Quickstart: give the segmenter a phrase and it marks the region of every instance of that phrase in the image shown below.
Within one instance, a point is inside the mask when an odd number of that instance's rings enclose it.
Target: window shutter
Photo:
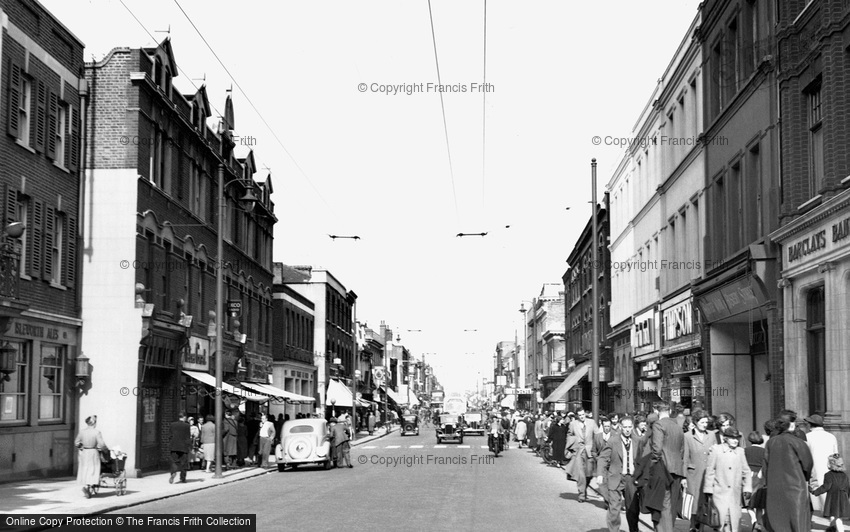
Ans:
[[[34,147],[36,151],[40,153],[44,151],[47,129],[47,119],[46,115],[47,99],[47,90],[44,83],[40,81],[34,81],[32,85],[37,86],[36,105],[35,122],[36,126]]]
[[[11,61],[8,62],[9,68],[9,84],[7,88],[8,92],[7,121],[7,128],[8,134],[16,138],[19,133],[19,116],[20,96],[21,70],[19,66]]]
[[[27,269],[30,276],[34,278],[40,278],[42,263],[42,241],[44,206],[42,202],[34,200],[32,212],[32,222],[30,227],[31,231],[30,235],[32,238],[28,245],[28,251],[27,258],[29,263]]]
[[[72,288],[75,286],[76,272],[76,249],[77,237],[76,218],[66,214],[65,219],[65,229],[64,233],[65,241],[65,249],[63,254],[63,258],[65,262],[63,270],[64,280],[63,284],[67,287]]]
[[[5,199],[5,215],[6,225],[7,225],[15,221],[20,221],[27,224],[27,220],[17,220],[18,214],[18,198],[17,191],[12,186],[7,184],[6,186]]]
[[[53,272],[53,245],[54,231],[55,209],[49,206],[46,210],[46,217],[44,221],[44,239],[42,280],[51,281]]]
[[[69,120],[71,125],[71,132],[69,139],[68,147],[70,152],[69,163],[69,170],[75,173],[78,169],[79,153],[79,139],[80,123],[79,108],[69,106],[68,111],[69,115],[73,110],[73,118]]]
[[[47,126],[46,151],[47,156],[54,160],[56,156],[56,133],[58,117],[58,102],[57,95],[50,90],[48,93]]]

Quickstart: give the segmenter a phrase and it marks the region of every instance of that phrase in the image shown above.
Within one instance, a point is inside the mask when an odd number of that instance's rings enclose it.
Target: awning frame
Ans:
[[[248,389],[234,386],[226,382],[221,382],[221,391],[241,398],[242,399],[261,403],[270,400],[265,394],[258,394]],[[215,377],[207,373],[189,370],[182,370],[183,373],[199,382],[216,389],[216,381]]]
[[[581,379],[587,375],[589,371],[591,362],[588,361],[578,365],[550,395],[545,398],[543,402],[561,402],[571,388],[572,388],[581,381]]]

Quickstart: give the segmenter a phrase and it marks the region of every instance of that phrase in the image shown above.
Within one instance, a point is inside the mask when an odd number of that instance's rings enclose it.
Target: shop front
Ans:
[[[824,415],[825,429],[838,437],[840,454],[850,453],[850,401],[846,392],[850,368],[846,362],[850,347],[850,190],[846,190],[773,233],[771,237],[782,248],[782,275],[778,285],[783,292],[784,313],[783,338],[785,344],[784,375],[786,406],[802,415],[816,413]]]
[[[705,385],[703,372],[701,338],[698,316],[695,312],[691,291],[687,290],[670,298],[661,305],[661,347],[662,365],[661,398],[679,404],[687,410],[705,406]]]
[[[273,385],[286,391],[303,396],[315,398],[315,383],[316,367],[310,364],[288,360],[273,362]],[[315,401],[302,401],[283,404],[273,404],[271,411],[275,415],[282,413],[289,415],[292,420],[298,414],[312,414],[315,409]]]
[[[662,399],[660,395],[661,365],[660,350],[659,313],[654,306],[636,315],[632,324],[631,343],[633,350],[632,358],[635,364],[635,375],[636,389],[634,395],[635,406],[638,411],[650,412],[654,402]]]
[[[0,482],[21,479],[72,474],[76,453],[73,445],[75,434],[76,401],[81,388],[76,377],[76,366],[79,324],[69,319],[61,320],[51,319],[38,313],[25,312],[17,317],[4,317],[0,322],[3,332],[0,353],[9,363],[3,365],[4,374],[0,374],[0,449]]]
[[[714,414],[726,412],[734,416],[739,429],[745,433],[754,430],[760,430],[764,422],[772,416],[771,399],[772,395],[769,344],[770,323],[776,323],[775,305],[769,298],[769,291],[764,280],[772,277],[763,268],[771,260],[765,257],[759,259],[747,252],[722,272],[702,281],[694,291],[695,300],[702,315],[702,341],[706,353],[703,360],[706,364],[704,393],[705,407]]]

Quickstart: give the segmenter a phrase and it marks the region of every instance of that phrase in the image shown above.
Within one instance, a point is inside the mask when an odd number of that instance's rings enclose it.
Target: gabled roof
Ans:
[[[168,66],[171,73],[171,77],[173,78],[178,76],[178,68],[174,56],[170,38],[170,36],[164,39],[156,48],[145,48],[146,52],[154,56],[158,55],[164,57],[163,65]]]
[[[269,198],[273,191],[273,187],[272,183],[271,172],[269,172],[263,184],[269,195]]]
[[[234,114],[232,100],[231,95],[228,94],[225,104],[224,115],[223,119],[224,123],[225,130],[229,131],[233,131],[235,129]]]
[[[253,150],[249,149],[248,153],[241,156],[237,156],[237,160],[248,168],[251,176],[256,172],[256,164],[255,159],[253,154]]]
[[[194,95],[190,96],[189,95],[185,96],[187,100],[191,102],[194,101],[198,103],[206,117],[211,116],[211,108],[207,94],[206,87],[203,83],[198,90]]]

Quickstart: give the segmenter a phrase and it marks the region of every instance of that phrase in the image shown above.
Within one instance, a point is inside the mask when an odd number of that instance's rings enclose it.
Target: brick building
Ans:
[[[0,180],[4,202],[4,229],[0,251],[0,372],[0,481],[70,474],[73,470],[76,453],[73,445],[77,424],[77,385],[75,362],[80,355],[80,295],[78,241],[80,202],[80,145],[85,105],[86,82],[83,76],[83,43],[35,0],[0,0],[2,35],[0,46],[1,85],[3,92],[0,116],[4,133],[0,139],[0,158],[3,162]],[[13,230],[22,223],[25,229],[20,236]]]
[[[252,394],[239,386],[240,382],[268,383],[272,372],[272,231],[275,220],[270,177],[255,183],[253,152],[236,152],[232,134],[234,115],[230,98],[222,98],[221,120],[214,130],[206,124],[214,111],[204,87],[184,96],[172,83],[178,71],[169,38],[149,48],[117,48],[84,68],[91,98],[87,114],[83,278],[86,288],[82,308],[88,332],[81,342],[93,368],[90,388],[80,401],[80,417],[98,413],[105,440],[111,446],[119,445],[129,453],[127,467],[130,476],[164,467],[169,462],[169,426],[180,409],[199,416],[214,413],[215,357],[222,356],[226,408],[240,408],[254,413],[269,397]],[[220,268],[224,277],[224,299],[240,304],[242,315],[215,316],[216,272]],[[223,255],[217,257],[218,179],[224,182]],[[223,353],[213,353],[216,320],[223,320]],[[238,205],[249,191],[259,199],[249,211]]]
[[[531,301],[532,305],[525,317],[526,344],[528,353],[526,367],[527,382],[531,387],[533,396],[525,398],[520,394],[519,401],[530,409],[535,408],[562,382],[562,370],[567,364],[565,337],[565,297],[563,283],[546,283],[541,288],[539,295]]]
[[[694,300],[701,311],[705,405],[712,412],[729,412],[736,418],[738,428],[745,433],[758,429],[783,404],[782,351],[781,326],[777,305],[776,250],[767,237],[778,226],[780,180],[775,38],[776,3],[744,0],[709,0],[701,5],[701,23],[697,36],[702,47],[703,63],[705,191],[702,203],[706,208],[705,267],[702,278],[692,285]]]
[[[560,375],[560,382],[554,391],[544,398],[545,403],[560,402],[566,395],[566,407],[572,411],[580,407],[591,409],[593,395],[598,394],[600,411],[605,413],[614,409],[613,399],[608,384],[612,380],[611,352],[605,340],[610,330],[610,257],[607,245],[609,237],[609,196],[606,192],[601,205],[597,205],[596,212],[598,235],[593,235],[593,218],[589,219],[574,246],[567,260],[569,266],[563,276],[565,315],[565,364],[551,365],[551,375]],[[599,390],[592,390],[591,360],[594,342],[599,346]],[[593,337],[593,298],[599,296],[598,337]],[[592,285],[594,274],[598,277],[599,294],[593,294]],[[594,264],[592,259],[593,245],[598,249],[598,264]]]
[[[779,4],[778,55],[781,67],[778,79],[781,109],[782,189],[780,216],[781,226],[770,237],[781,246],[781,292],[784,345],[784,371],[773,371],[772,378],[785,379],[785,405],[803,415],[820,412],[825,418],[825,429],[838,437],[840,453],[850,452],[850,402],[846,394],[848,371],[845,361],[850,347],[850,180],[850,148],[846,142],[850,133],[848,79],[850,72],[850,7],[847,2],[816,0],[812,2],[783,0]]]

